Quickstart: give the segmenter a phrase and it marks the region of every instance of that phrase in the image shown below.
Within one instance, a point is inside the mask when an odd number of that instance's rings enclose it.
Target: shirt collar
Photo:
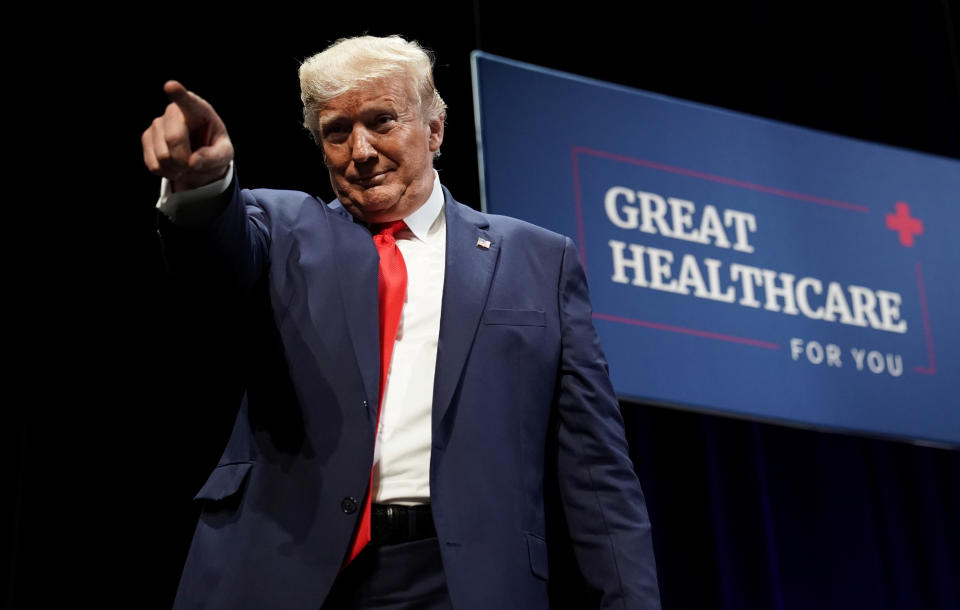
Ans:
[[[433,169],[434,176],[434,180],[431,194],[423,205],[404,219],[404,221],[409,229],[419,240],[426,241],[431,228],[435,223],[443,210],[444,197],[440,182],[438,173]]]

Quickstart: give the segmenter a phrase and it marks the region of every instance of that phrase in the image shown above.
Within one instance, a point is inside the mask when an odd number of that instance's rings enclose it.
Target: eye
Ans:
[[[375,123],[376,127],[380,130],[389,129],[393,125],[395,121],[395,116],[388,114],[384,114],[376,117]]]
[[[338,123],[333,123],[324,127],[322,133],[323,139],[334,143],[344,141],[348,134],[348,129],[344,124]]]

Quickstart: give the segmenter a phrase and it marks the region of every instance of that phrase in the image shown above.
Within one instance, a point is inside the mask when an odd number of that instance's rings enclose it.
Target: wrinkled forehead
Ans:
[[[372,107],[388,107],[399,112],[420,112],[420,106],[414,83],[405,73],[400,72],[396,75],[370,80],[360,80],[344,92],[334,97],[320,107],[318,113],[320,124],[336,116],[354,115]]]

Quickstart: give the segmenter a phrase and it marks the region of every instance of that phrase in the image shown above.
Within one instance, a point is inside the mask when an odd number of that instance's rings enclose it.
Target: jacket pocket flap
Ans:
[[[533,574],[545,580],[548,580],[548,554],[545,540],[533,534],[526,533],[530,566]]]
[[[253,464],[249,462],[240,462],[220,465],[215,468],[194,499],[199,500],[221,501],[236,493],[241,487]]]
[[[483,319],[485,324],[540,326],[545,326],[545,314],[542,310],[526,309],[492,309],[486,309]]]

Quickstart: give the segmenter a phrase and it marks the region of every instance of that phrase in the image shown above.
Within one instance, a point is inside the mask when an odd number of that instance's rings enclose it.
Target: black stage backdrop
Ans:
[[[40,151],[25,153],[41,171],[27,179],[34,203],[7,200],[22,224],[5,236],[27,240],[7,270],[24,286],[11,334],[17,342],[3,438],[5,477],[2,544],[8,606],[20,608],[70,606],[169,608],[198,512],[190,499],[216,463],[230,429],[238,395],[239,321],[165,282],[154,227],[158,181],[142,168],[139,135],[166,104],[162,83],[174,77],[212,102],[228,124],[244,185],[300,189],[330,197],[319,153],[302,128],[296,71],[299,61],[343,35],[402,33],[437,51],[437,85],[451,108],[438,171],[460,201],[480,205],[468,53],[475,48],[540,65],[867,140],[960,158],[960,71],[955,23],[960,10],[954,0],[814,1],[712,3],[707,7],[679,2],[527,6],[478,0],[472,3],[348,3],[347,8],[261,5],[254,12],[157,5],[147,15],[86,7],[25,17],[43,53],[26,47],[7,56],[33,75],[13,120]],[[650,506],[664,609],[958,609],[960,602],[960,451],[765,424],[643,404],[623,403],[628,440]],[[589,607],[590,592],[579,590],[569,557],[556,556],[551,567],[556,582],[571,587],[570,607]],[[35,122],[53,126],[49,133],[32,130]]]

